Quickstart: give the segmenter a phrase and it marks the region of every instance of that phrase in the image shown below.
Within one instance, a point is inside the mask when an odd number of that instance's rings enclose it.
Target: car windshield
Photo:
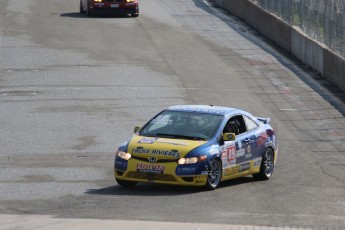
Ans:
[[[213,136],[223,117],[221,115],[198,113],[194,112],[172,111],[164,111],[159,114],[148,122],[146,126],[142,129],[139,135],[145,136],[156,137],[161,137],[182,139],[201,140],[205,140],[209,139]]]

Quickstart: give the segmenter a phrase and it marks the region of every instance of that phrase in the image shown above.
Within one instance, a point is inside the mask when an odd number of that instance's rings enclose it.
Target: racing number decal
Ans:
[[[230,162],[234,160],[235,158],[236,160],[236,148],[235,146],[231,146],[227,148],[228,162]]]
[[[232,166],[236,164],[236,147],[234,142],[231,142],[225,145],[223,152],[222,150],[222,154],[223,168],[226,168]]]
[[[236,146],[234,141],[229,141],[231,142],[227,142],[223,147],[222,154],[223,172],[223,175],[231,175],[236,173],[239,171],[239,167],[236,166],[236,156],[237,158],[236,150]]]

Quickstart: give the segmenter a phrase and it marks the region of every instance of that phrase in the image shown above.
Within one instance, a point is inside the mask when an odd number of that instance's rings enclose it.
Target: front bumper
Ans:
[[[94,13],[109,13],[128,14],[134,14],[139,13],[138,3],[118,3],[102,2],[100,3],[94,2],[90,4],[89,10],[93,12]]]
[[[149,163],[141,161],[134,159],[130,159],[127,163],[126,167],[123,165],[125,161],[119,159],[115,163],[114,173],[116,179],[132,181],[148,183],[148,182],[152,183],[167,184],[175,185],[196,186],[204,186],[207,181],[207,171],[200,171],[201,167],[203,170],[205,167],[205,163],[185,166],[179,166],[176,162],[162,163]],[[179,174],[175,173],[179,171]]]

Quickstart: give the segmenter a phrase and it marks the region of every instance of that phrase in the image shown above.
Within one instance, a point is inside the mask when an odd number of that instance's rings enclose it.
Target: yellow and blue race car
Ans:
[[[270,119],[256,117],[242,110],[224,107],[195,105],[171,106],[155,116],[142,127],[137,126],[134,130],[135,134],[129,141],[121,145],[116,152],[114,168],[115,178],[118,184],[127,187],[135,186],[137,182],[147,182],[193,186],[204,186],[211,190],[218,187],[221,181],[251,175],[258,180],[268,180],[273,172],[278,153],[276,135],[270,124]]]

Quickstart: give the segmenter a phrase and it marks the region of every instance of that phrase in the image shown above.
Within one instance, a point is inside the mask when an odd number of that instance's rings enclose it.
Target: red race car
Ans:
[[[129,14],[133,17],[137,17],[139,14],[139,10],[138,1],[136,0],[80,0],[80,13],[84,14],[85,13],[89,16],[91,16],[96,13],[111,13],[124,14]]]

